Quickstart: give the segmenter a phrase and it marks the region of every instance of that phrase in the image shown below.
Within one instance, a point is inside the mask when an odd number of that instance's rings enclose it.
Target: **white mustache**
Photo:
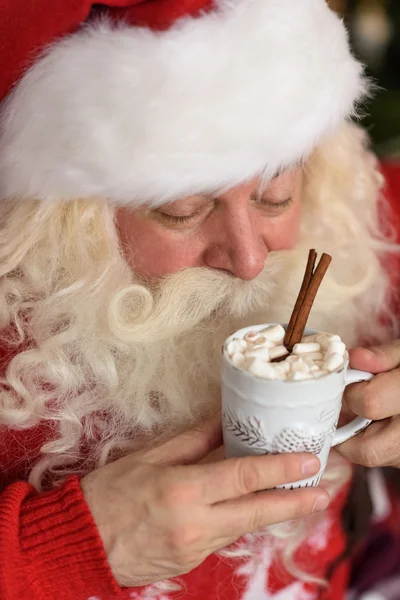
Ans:
[[[145,285],[141,283],[134,283],[118,292],[116,300],[117,310],[109,314],[109,325],[113,333],[122,341],[133,341],[146,344],[159,341],[182,334],[211,317],[232,318],[239,318],[266,305],[270,294],[282,265],[281,253],[272,253],[269,257],[263,272],[253,281],[243,281],[221,271],[204,268],[189,268],[167,277],[154,286]]]

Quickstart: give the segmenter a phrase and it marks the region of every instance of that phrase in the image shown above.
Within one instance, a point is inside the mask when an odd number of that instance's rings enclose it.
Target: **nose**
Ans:
[[[206,253],[205,258],[206,265],[211,268],[228,271],[236,277],[245,280],[252,280],[260,274],[263,269],[268,253],[268,249],[257,223],[253,221],[248,214],[242,213],[224,221],[223,232],[219,232],[214,244],[209,247]]]

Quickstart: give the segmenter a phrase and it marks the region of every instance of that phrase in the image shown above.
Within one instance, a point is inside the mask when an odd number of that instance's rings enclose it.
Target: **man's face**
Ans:
[[[231,189],[216,198],[202,195],[187,197],[165,205],[155,210],[144,208],[134,210],[122,208],[117,211],[117,226],[126,257],[137,274],[146,278],[159,278],[189,267],[205,267],[225,271],[242,280],[251,280],[262,272],[269,251],[294,248],[298,238],[300,216],[301,172],[299,168],[282,173],[272,180],[261,193],[257,179]]]

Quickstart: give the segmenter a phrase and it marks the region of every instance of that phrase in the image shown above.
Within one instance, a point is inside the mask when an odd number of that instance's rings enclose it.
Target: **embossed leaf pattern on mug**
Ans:
[[[262,424],[258,418],[254,417],[249,417],[245,419],[230,409],[227,409],[223,414],[223,418],[226,430],[231,432],[243,442],[252,447],[263,449],[267,452],[272,452],[273,447],[270,439],[265,436]]]
[[[285,428],[277,435],[272,438],[265,435],[262,423],[257,417],[245,417],[228,408],[223,414],[223,418],[226,430],[231,432],[243,442],[250,447],[261,449],[270,454],[275,454],[289,452],[307,452],[318,454],[322,451],[327,438],[336,431],[337,418],[327,430],[321,432],[307,431],[308,427]],[[330,417],[336,416],[331,412]]]

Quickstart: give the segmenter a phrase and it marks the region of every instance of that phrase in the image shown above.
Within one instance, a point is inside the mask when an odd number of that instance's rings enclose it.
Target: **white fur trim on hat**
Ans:
[[[321,138],[354,112],[354,105],[366,91],[361,65],[351,56],[344,25],[322,0],[218,0],[216,10],[196,18],[185,18],[166,31],[157,33],[144,28],[97,22],[56,43],[27,72],[3,106],[0,140],[0,197],[5,198],[39,198],[45,200],[97,197],[107,198],[123,205],[136,206],[146,202],[154,206],[190,194],[210,192],[231,187],[261,173],[268,176],[304,158]]]

